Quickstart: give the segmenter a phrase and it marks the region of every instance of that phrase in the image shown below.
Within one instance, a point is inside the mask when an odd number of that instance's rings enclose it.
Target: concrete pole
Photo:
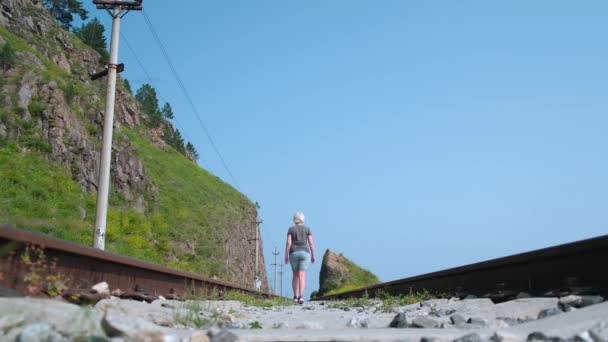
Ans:
[[[257,219],[256,224],[255,244],[255,275],[256,279],[257,279],[259,275],[258,271],[259,253],[259,228],[261,221]]]
[[[280,295],[282,298],[283,294],[282,286],[283,282],[283,264],[284,263],[280,262],[280,273],[279,271],[280,277]]]
[[[277,257],[280,253],[278,251],[276,246],[275,245],[275,249],[273,253],[272,253],[274,256],[274,265],[273,263],[274,268],[274,272],[273,283],[274,281],[273,291],[276,295],[277,292],[277,288],[276,286],[277,278],[276,280],[277,270],[277,265],[278,267],[277,261]]]
[[[120,31],[120,18],[121,6],[115,6],[113,12],[112,31],[110,53],[110,61],[108,67],[108,82],[104,118],[103,134],[101,158],[99,170],[99,176],[95,227],[93,247],[104,250],[105,246],[105,237],[110,181],[111,151],[112,147],[113,122],[115,99],[115,93],[117,73],[119,33]]]

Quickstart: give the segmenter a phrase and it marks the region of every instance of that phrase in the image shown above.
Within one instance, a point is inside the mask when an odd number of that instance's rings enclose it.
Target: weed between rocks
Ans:
[[[381,311],[389,313],[394,311],[395,307],[407,305],[416,303],[436,298],[438,298],[425,289],[421,291],[417,292],[410,291],[408,294],[402,295],[392,295],[388,293],[382,293],[382,300]]]
[[[289,299],[281,297],[263,298],[249,294],[241,292],[236,291],[227,292],[224,296],[224,300],[232,300],[239,301],[245,305],[259,307],[265,307],[282,306],[291,305],[292,301]]]
[[[266,307],[291,305],[291,300],[284,298],[263,298],[248,294],[236,291],[225,292],[221,298],[218,292],[212,291],[210,295],[204,296],[198,296],[192,295],[175,308],[173,317],[176,324],[193,328],[201,328],[211,326],[217,326],[221,328],[233,326],[240,313],[234,309],[224,310],[212,307],[208,300],[231,300],[238,301],[245,305],[259,307]],[[247,327],[251,329],[263,329],[262,325],[259,321],[249,322]]]
[[[388,313],[394,312],[395,307],[413,304],[438,297],[425,290],[421,291],[415,292],[411,291],[407,294],[391,295],[393,294],[385,293],[381,294],[379,298],[381,302],[380,305],[380,311]],[[363,308],[375,305],[378,302],[370,300],[367,294],[359,298],[351,298],[344,300],[333,302],[328,305],[329,308],[341,309],[357,307],[363,307]]]
[[[248,327],[251,329],[263,329],[263,328],[262,324],[258,321],[253,321],[248,324]]]
[[[204,308],[203,302],[196,300],[186,300],[178,307],[174,311],[174,322],[177,324],[182,325],[186,327],[201,328],[211,323],[211,321],[203,316],[201,315],[205,310],[210,308]]]
[[[350,298],[345,300],[334,302],[328,305],[329,308],[333,308],[340,309],[356,307],[364,307],[371,306],[372,304],[366,292],[363,297],[357,298]]]

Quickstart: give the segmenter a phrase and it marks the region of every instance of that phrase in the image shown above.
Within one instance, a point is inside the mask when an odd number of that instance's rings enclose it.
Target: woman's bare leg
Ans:
[[[299,297],[300,295],[298,287],[299,287],[299,272],[301,271],[294,271],[293,273],[292,286],[294,294],[294,297]]]
[[[306,277],[305,271],[301,270],[303,271],[299,271],[299,282],[300,296],[304,297],[304,291],[305,287]]]

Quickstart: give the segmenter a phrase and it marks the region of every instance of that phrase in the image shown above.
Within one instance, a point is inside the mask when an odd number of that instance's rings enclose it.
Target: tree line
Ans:
[[[167,102],[160,108],[159,103],[155,88],[148,84],[144,84],[136,92],[135,97],[139,104],[141,109],[147,116],[147,125],[151,128],[162,128],[164,141],[168,144],[187,157],[190,156],[197,161],[199,157],[198,153],[192,143],[189,142],[185,143],[180,131],[171,125],[167,124],[169,119],[174,119],[174,113],[171,105]]]
[[[83,21],[88,19],[88,11],[83,8],[80,0],[44,0],[43,2],[46,8],[49,12],[66,30],[71,31],[85,43],[91,47],[99,53],[104,61],[110,57],[106,47],[107,43],[104,33],[104,27],[98,19],[94,18],[86,24],[82,24],[80,28],[74,28],[72,23],[77,15]]]
[[[103,61],[108,61],[109,55],[105,33],[105,29],[102,23],[96,17],[87,23],[83,23],[80,28],[74,28],[72,24],[75,15],[84,21],[88,18],[88,11],[83,8],[80,0],[44,0],[44,4],[49,12],[66,30],[70,30],[87,45],[91,47],[100,54]],[[193,144],[189,142],[185,143],[180,131],[169,124],[169,120],[174,118],[173,110],[170,104],[166,103],[160,109],[156,91],[150,84],[144,84],[141,88],[137,90],[135,97],[138,102],[140,107],[147,117],[146,124],[151,128],[157,128],[162,127],[165,142],[187,157],[191,157],[196,160],[200,157]],[[3,51],[7,48],[0,51],[0,67],[5,68],[5,60],[10,60],[11,53],[14,55],[9,46],[7,51]],[[127,79],[124,79],[125,88],[132,94],[131,86]]]

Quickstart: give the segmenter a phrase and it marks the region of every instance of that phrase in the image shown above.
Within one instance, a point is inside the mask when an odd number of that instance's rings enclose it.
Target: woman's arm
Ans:
[[[315,252],[314,248],[313,239],[312,235],[308,235],[308,241],[311,252],[311,262],[314,263],[315,261]]]
[[[285,253],[284,260],[286,265],[287,264],[289,260],[289,253],[292,243],[292,239],[291,234],[288,234],[287,237]]]

